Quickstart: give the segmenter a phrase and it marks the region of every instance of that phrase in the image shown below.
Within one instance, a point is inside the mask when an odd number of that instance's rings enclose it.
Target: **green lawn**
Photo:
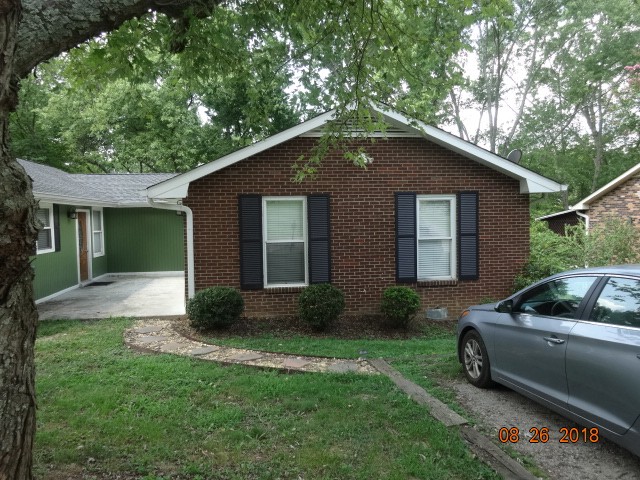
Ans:
[[[92,322],[65,321],[41,323],[36,347],[38,410],[38,429],[35,448],[35,471],[37,478],[114,478],[132,474],[135,478],[244,479],[468,479],[497,478],[487,467],[472,458],[455,429],[448,430],[430,417],[425,408],[410,401],[385,376],[361,376],[354,374],[284,374],[238,366],[230,367],[169,355],[148,355],[129,351],[123,344],[122,331],[132,323],[125,318]],[[453,339],[442,336],[433,340],[379,341],[345,341],[329,340],[313,342],[300,338],[296,343],[309,354],[357,356],[360,350],[369,350],[370,356],[397,357],[400,365],[412,368],[409,358],[446,359]],[[276,345],[277,338],[246,341]]]

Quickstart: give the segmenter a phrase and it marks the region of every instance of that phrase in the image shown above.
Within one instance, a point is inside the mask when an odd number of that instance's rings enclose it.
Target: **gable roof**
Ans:
[[[55,203],[114,207],[131,206],[148,206],[144,192],[147,187],[166,180],[177,175],[164,173],[142,174],[71,174],[50,166],[40,164],[21,159],[17,160],[23,167],[33,182],[33,192],[36,199]]]
[[[473,144],[444,131],[409,118],[398,112],[372,105],[373,111],[382,115],[383,119],[393,130],[393,136],[401,136],[404,131],[404,136],[421,137],[462,155],[490,168],[520,181],[520,193],[546,193],[564,191],[567,187]],[[190,183],[296,137],[301,136],[317,136],[322,128],[335,118],[335,110],[331,110],[296,126],[248,146],[182,174],[147,188],[147,197],[158,199],[181,199],[187,196]]]
[[[583,199],[570,208],[573,210],[585,210],[589,209],[589,205],[596,200],[602,197],[624,183],[631,178],[640,173],[640,162],[610,182]]]

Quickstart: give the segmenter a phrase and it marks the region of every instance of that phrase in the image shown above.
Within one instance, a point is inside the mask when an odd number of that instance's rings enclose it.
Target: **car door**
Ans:
[[[576,316],[582,307],[582,303],[588,292],[595,284],[596,276],[575,276],[559,278],[534,287],[524,293],[516,300],[512,313],[501,315],[496,326],[494,373],[499,381],[517,389],[522,389],[538,398],[562,407],[567,408],[568,392],[565,371],[565,355],[570,332],[576,324]]]
[[[612,277],[607,279],[601,291],[585,313],[585,321],[579,321],[570,334],[566,356],[566,366],[568,382],[570,410],[617,434],[623,434],[633,425],[640,415],[640,278]]]

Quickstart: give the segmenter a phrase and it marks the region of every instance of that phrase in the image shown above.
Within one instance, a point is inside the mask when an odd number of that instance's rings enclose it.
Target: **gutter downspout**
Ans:
[[[589,233],[590,221],[589,216],[576,210],[576,215],[584,219],[585,223],[585,229],[587,235]]]
[[[189,207],[179,204],[157,203],[151,198],[147,198],[147,203],[153,208],[183,212],[186,214],[187,244],[187,287],[188,299],[194,298],[195,292],[194,254],[193,216],[192,211]]]

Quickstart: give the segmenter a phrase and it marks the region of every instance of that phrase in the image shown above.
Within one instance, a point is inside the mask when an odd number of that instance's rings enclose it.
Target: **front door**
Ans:
[[[80,277],[80,281],[83,282],[89,280],[88,249],[87,224],[87,216],[86,212],[77,212],[78,244],[79,265]]]

